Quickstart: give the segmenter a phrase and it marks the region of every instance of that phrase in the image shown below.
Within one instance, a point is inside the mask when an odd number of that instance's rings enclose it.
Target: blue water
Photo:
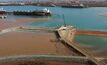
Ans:
[[[35,21],[37,22],[34,21],[29,23],[31,25],[50,26],[56,26],[56,25],[58,26],[63,25],[62,15],[63,13],[65,17],[65,21],[67,25],[72,25],[78,28],[83,29],[90,29],[103,30],[107,30],[107,17],[100,16],[97,14],[107,12],[107,8],[105,7],[97,7],[85,8],[81,9],[69,8],[53,7],[45,7],[31,6],[0,6],[2,7],[6,10],[10,11],[21,10],[39,10],[45,8],[47,8],[51,10],[53,14],[53,15],[48,22],[46,21],[37,21],[39,22]]]
[[[50,21],[51,22],[44,21],[44,24],[43,22],[39,23],[41,22],[38,23],[37,21],[37,25],[35,21],[30,23],[32,25],[36,25],[51,26],[62,25],[63,24],[62,15],[63,13],[65,17],[65,21],[67,25],[72,25],[78,28],[83,29],[89,29],[102,30],[106,30],[107,28],[107,18],[105,17],[99,16],[98,14],[100,13],[107,12],[107,8],[93,8],[79,9],[74,9],[70,8],[72,9],[67,8],[63,8],[58,7],[54,8],[49,8],[53,13],[54,14],[53,17]]]
[[[65,17],[65,21],[67,25],[72,25],[80,29],[84,29],[99,30],[107,30],[107,17],[100,16],[97,14],[102,13],[103,13],[107,12],[107,7],[97,7],[85,8],[81,9],[69,8],[53,7],[46,7],[30,6],[0,6],[2,7],[6,10],[8,11],[23,10],[40,10],[44,8],[47,8],[51,10],[53,15],[51,17],[47,17],[49,18],[48,22],[47,20],[34,21],[26,23],[27,25],[38,26],[59,26],[63,25],[63,21],[62,17],[63,13]],[[107,52],[106,48],[107,42],[107,37],[103,37],[89,36],[84,36],[78,35],[80,36],[76,36],[75,39],[77,42],[82,43],[80,44],[86,47],[88,47],[98,54],[98,53],[102,55],[102,54],[106,56],[107,56],[107,53],[104,52]],[[21,17],[20,15],[19,17]]]

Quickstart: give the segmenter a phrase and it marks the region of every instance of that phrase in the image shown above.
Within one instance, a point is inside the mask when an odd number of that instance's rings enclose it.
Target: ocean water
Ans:
[[[107,31],[107,17],[100,16],[97,14],[102,13],[103,13],[107,12],[107,7],[94,7],[79,9],[73,8],[69,8],[53,7],[46,7],[30,6],[0,6],[2,7],[6,10],[9,11],[24,10],[40,10],[44,8],[47,8],[51,10],[49,11],[51,11],[53,15],[51,17],[47,17],[49,18],[48,22],[47,20],[33,21],[26,23],[27,25],[36,26],[47,26],[52,27],[59,26],[63,25],[63,22],[65,19],[66,24],[69,25],[75,26],[76,28],[81,29],[97,30],[103,30]],[[106,56],[107,56],[107,53],[104,52],[107,52],[106,48],[107,49],[106,45],[107,47],[107,37],[103,37],[91,36],[87,36],[79,35],[75,37],[75,40],[81,44],[83,46],[89,48],[94,52],[99,55]],[[64,14],[64,19],[63,21],[63,19],[62,14],[63,16]],[[21,17],[20,15],[19,17]]]

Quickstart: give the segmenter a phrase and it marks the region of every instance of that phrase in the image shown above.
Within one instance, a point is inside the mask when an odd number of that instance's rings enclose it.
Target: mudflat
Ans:
[[[0,19],[0,30],[12,27],[22,26],[26,25],[23,23],[30,22],[40,20],[48,20],[48,18],[17,18],[15,19]]]
[[[72,54],[71,50],[61,43],[59,42],[54,41],[56,40],[56,39],[55,35],[53,33],[49,33],[45,31],[37,31],[33,32],[25,31],[22,31],[18,32],[11,32],[0,35],[0,52],[1,50],[0,54],[1,58],[3,56],[7,56],[22,55],[41,54],[51,54],[66,55],[70,55]]]

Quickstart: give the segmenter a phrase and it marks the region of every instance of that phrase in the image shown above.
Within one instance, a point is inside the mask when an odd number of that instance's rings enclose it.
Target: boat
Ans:
[[[74,5],[63,5],[60,7],[71,8],[84,8],[86,7],[82,4],[76,4]]]
[[[0,8],[0,19],[4,19],[7,18],[7,14],[6,10],[5,10],[2,8]]]
[[[46,8],[42,10],[38,10],[28,11],[13,11],[13,14],[16,15],[21,15],[34,16],[51,16],[51,11],[48,9]]]
[[[43,12],[50,13],[51,13],[49,9],[45,8],[44,7]]]

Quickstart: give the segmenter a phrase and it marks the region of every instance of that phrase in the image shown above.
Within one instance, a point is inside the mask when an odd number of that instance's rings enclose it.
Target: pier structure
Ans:
[[[58,32],[60,37],[62,41],[66,42],[66,44],[72,47],[76,50],[83,54],[85,56],[91,61],[95,64],[93,65],[106,65],[106,63],[102,61],[101,61],[96,58],[95,57],[90,51],[83,48],[77,43],[73,42],[74,37],[76,32],[76,28],[69,26],[67,27],[62,27],[58,29]]]

